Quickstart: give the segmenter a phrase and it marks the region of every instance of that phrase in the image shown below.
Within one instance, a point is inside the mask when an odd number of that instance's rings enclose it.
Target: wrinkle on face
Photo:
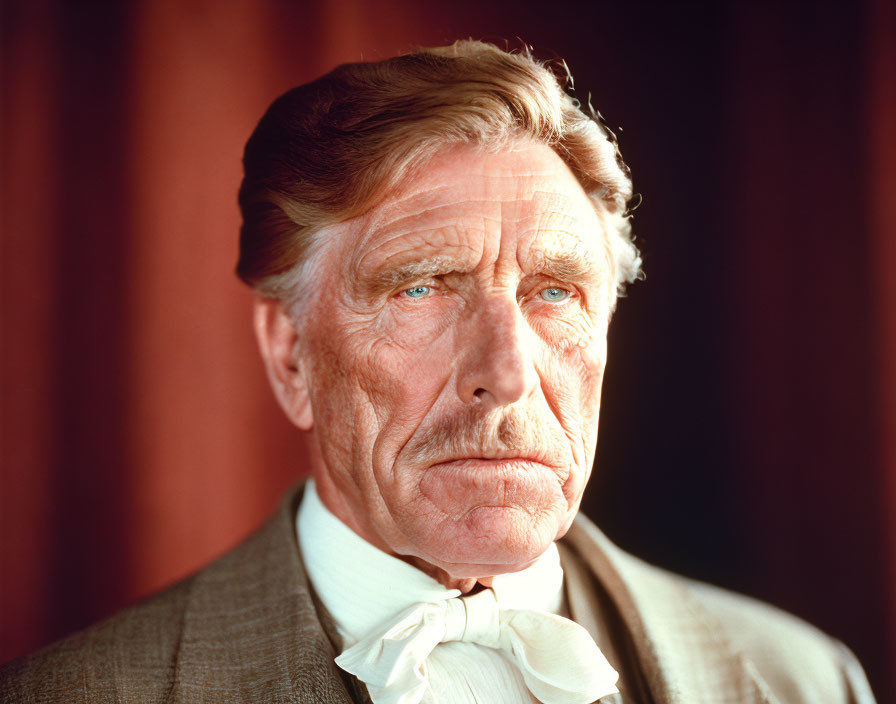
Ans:
[[[408,189],[392,195],[369,213],[333,229],[336,240],[322,259],[320,285],[303,324],[315,434],[323,451],[314,472],[340,495],[321,499],[345,522],[375,546],[456,578],[482,577],[523,568],[565,531],[576,512],[593,459],[610,302],[608,282],[612,280],[600,217],[566,165],[545,146],[527,146],[511,152],[485,155],[471,148],[457,148],[432,161],[428,172]],[[541,296],[551,286],[570,295],[555,302]],[[412,286],[426,293],[417,299],[405,294]]]

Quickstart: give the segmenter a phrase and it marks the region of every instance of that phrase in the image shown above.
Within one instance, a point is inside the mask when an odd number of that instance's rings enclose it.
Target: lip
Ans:
[[[447,512],[456,511],[460,505],[465,513],[473,505],[481,507],[529,507],[546,506],[555,501],[560,491],[560,474],[557,470],[529,457],[488,458],[483,456],[451,459],[432,465],[420,476],[420,490],[423,495]]]
[[[513,460],[546,463],[547,453],[538,448],[490,447],[470,447],[467,451],[472,454],[445,455],[434,464],[440,464],[458,461],[473,460],[491,461],[504,460]]]
[[[432,465],[432,467],[448,467],[453,466],[462,467],[493,467],[510,465],[515,464],[532,464],[547,465],[544,461],[538,458],[525,456],[486,457],[477,456],[472,457],[462,457],[443,460]]]

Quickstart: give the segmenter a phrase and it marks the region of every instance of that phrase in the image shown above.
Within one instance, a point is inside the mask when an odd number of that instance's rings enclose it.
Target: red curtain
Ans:
[[[0,661],[31,650],[184,576],[228,548],[258,525],[303,472],[303,441],[274,405],[250,332],[250,294],[233,276],[239,218],[235,200],[243,143],[272,98],[344,61],[383,57],[419,44],[437,44],[468,36],[521,36],[548,55],[555,50],[602,89],[635,126],[628,152],[647,202],[635,228],[645,237],[649,280],[621,306],[612,334],[647,356],[642,368],[618,354],[610,373],[657,379],[681,373],[636,313],[656,297],[713,298],[721,348],[711,370],[728,395],[730,467],[706,466],[706,475],[725,473],[728,495],[674,497],[684,514],[715,505],[715,516],[737,516],[728,586],[752,591],[809,617],[848,642],[865,661],[881,701],[896,688],[890,664],[896,657],[896,233],[896,43],[892,2],[821,3],[781,12],[762,3],[705,3],[690,17],[660,4],[564,2],[555,7],[469,2],[436,9],[410,0],[285,2],[252,0],[65,3],[61,0],[6,1],[2,11],[2,253],[0,271],[2,299],[0,539]],[[661,223],[657,212],[677,213],[675,198],[700,200],[678,174],[656,166],[689,157],[671,140],[654,140],[664,121],[653,109],[706,77],[685,72],[671,84],[653,83],[651,71],[702,63],[718,77],[715,94],[702,97],[720,110],[713,143],[720,203],[681,208],[695,220],[718,208],[718,251],[695,253],[686,222]],[[604,420],[599,459],[609,465],[646,444],[631,419],[679,391],[674,381],[635,387]],[[640,501],[634,523],[655,536],[670,530],[659,522],[667,494],[645,500],[645,488],[670,474],[646,467],[629,495],[620,474],[607,478],[625,501]],[[699,256],[719,258],[718,291],[690,291],[675,275]],[[787,198],[794,183],[816,200],[817,212],[788,220]],[[848,90],[855,103],[825,107],[825,92],[799,88],[822,76],[832,90]],[[597,502],[621,543],[626,544],[626,521],[613,516],[612,499]],[[839,12],[849,16],[856,33],[854,44],[838,44]],[[674,37],[679,30],[707,40],[705,58]],[[849,339],[825,353],[827,318]],[[855,116],[863,130],[838,134],[843,110]],[[811,399],[816,378],[826,378],[825,396]],[[854,67],[855,74],[836,74],[836,64]],[[836,532],[829,530],[832,511],[840,516]],[[701,451],[697,437],[683,454]],[[821,549],[818,536],[837,536]],[[825,313],[805,315],[821,302]]]

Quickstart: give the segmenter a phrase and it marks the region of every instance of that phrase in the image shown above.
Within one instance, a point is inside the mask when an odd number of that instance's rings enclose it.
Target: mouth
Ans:
[[[506,457],[463,457],[444,460],[433,464],[431,467],[482,469],[497,468],[512,468],[515,466],[525,465],[530,466],[534,464],[541,465],[545,465],[545,462],[541,459],[529,456],[508,456]]]
[[[501,510],[520,509],[531,514],[555,504],[562,493],[562,478],[557,470],[530,456],[510,456],[501,458],[483,457],[468,457],[449,459],[431,465],[420,477],[420,489],[425,496],[450,515],[467,515],[470,509],[488,507]]]
[[[516,464],[534,464],[552,466],[547,460],[544,453],[529,451],[520,452],[520,450],[497,450],[446,457],[435,462],[430,466],[450,466],[489,467],[510,466]]]

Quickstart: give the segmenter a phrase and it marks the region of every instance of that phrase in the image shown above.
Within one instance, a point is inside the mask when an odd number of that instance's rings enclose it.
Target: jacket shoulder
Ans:
[[[703,693],[709,682],[726,682],[735,692],[747,688],[757,700],[793,704],[873,704],[874,700],[862,668],[846,646],[808,623],[769,604],[676,574],[646,562],[617,547],[586,517],[579,514],[564,540],[582,557],[610,595],[644,654],[655,665],[654,674],[669,691],[685,686],[694,693]]]
[[[864,671],[855,656],[843,643],[803,620],[770,604],[705,583],[666,573],[672,579],[676,579],[700,607],[722,638],[727,641],[733,651],[741,654],[755,667],[778,698],[786,702],[815,702],[838,701],[869,703],[874,701]]]
[[[193,578],[189,578],[152,597],[127,608],[104,620],[34,653],[18,658],[0,666],[0,701],[29,703],[78,702],[164,701],[174,681],[175,667],[184,614]]]

